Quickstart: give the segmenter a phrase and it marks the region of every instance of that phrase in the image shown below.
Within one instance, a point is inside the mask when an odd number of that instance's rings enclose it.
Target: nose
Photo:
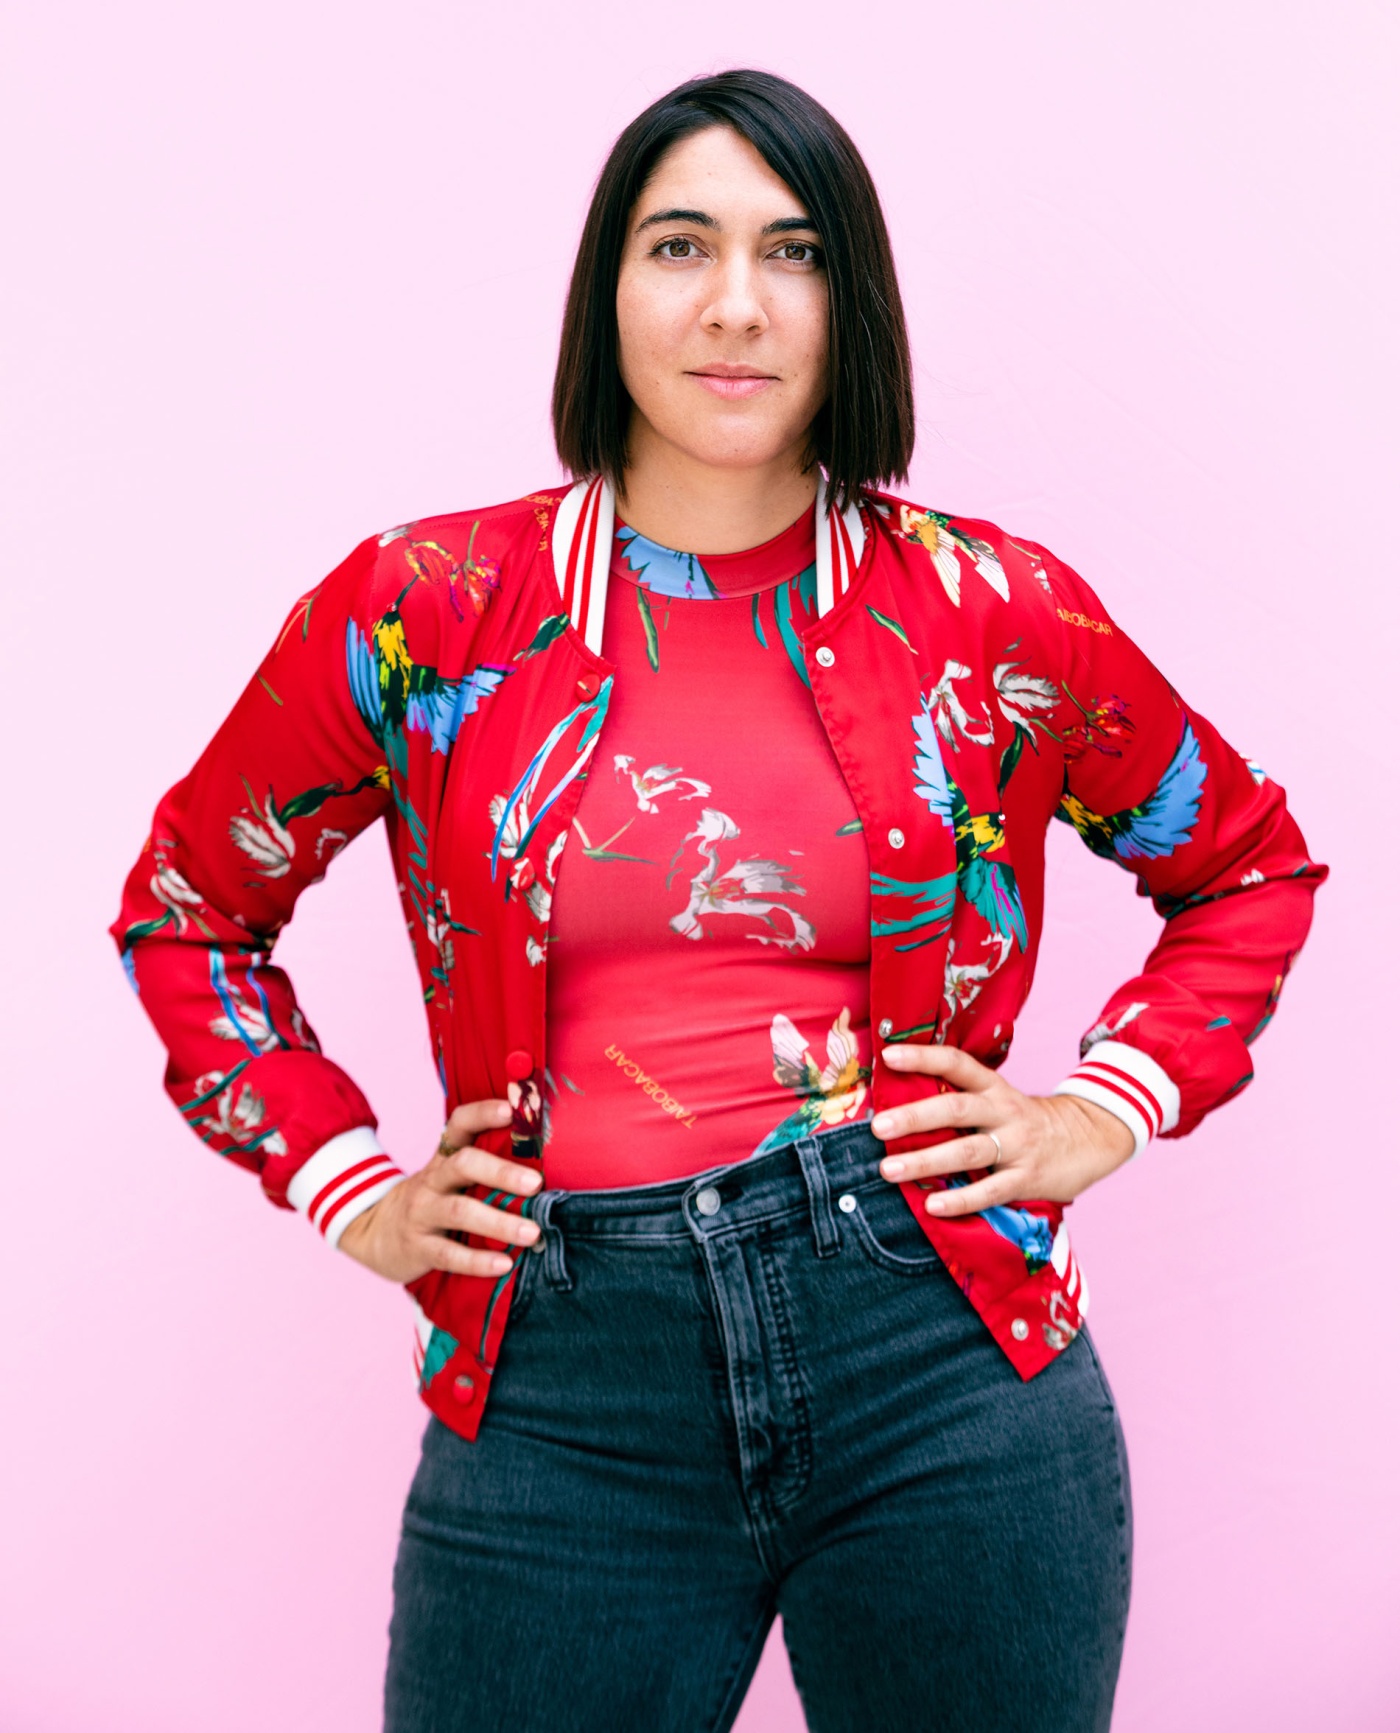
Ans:
[[[769,320],[759,292],[758,274],[752,261],[742,257],[732,257],[724,262],[710,279],[714,293],[701,315],[702,323],[711,330],[733,333],[756,334],[768,329]]]

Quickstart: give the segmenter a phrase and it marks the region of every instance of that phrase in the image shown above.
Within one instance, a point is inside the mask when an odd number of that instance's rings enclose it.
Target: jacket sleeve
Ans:
[[[1038,548],[1063,642],[1063,795],[1056,816],[1072,825],[1092,852],[1132,872],[1166,925],[1139,975],[1120,986],[1081,1041],[1081,1064],[1055,1091],[1091,1100],[1117,1113],[1135,1133],[1137,1154],[1153,1135],[1181,1136],[1247,1085],[1253,1075],[1249,1047],[1269,1021],[1310,925],[1313,895],[1329,869],[1312,861],[1281,786],[1227,743],[1205,718],[1187,706],[1145,655],[1114,623],[1089,585],[1047,551]]]
[[[158,802],[151,831],[125,886],[121,913],[111,929],[128,976],[168,1051],[165,1087],[183,1117],[213,1150],[258,1173],[270,1199],[308,1215],[333,1245],[349,1223],[404,1176],[378,1144],[375,1115],[353,1080],[321,1052],[285,973],[270,962],[275,940],[304,888],[320,879],[337,852],[388,808],[388,778],[380,748],[361,708],[373,719],[372,693],[352,691],[351,659],[362,638],[354,621],[371,619],[378,547],[369,539],[295,606],[254,676],[192,770]]]

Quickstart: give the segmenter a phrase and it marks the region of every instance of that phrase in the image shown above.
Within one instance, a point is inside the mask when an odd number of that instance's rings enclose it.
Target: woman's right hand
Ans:
[[[446,1236],[452,1231],[469,1232],[512,1244],[529,1245],[539,1237],[540,1228],[527,1218],[460,1194],[475,1181],[525,1197],[538,1191],[542,1178],[537,1170],[473,1147],[472,1138],[480,1132],[504,1127],[512,1119],[509,1104],[497,1098],[465,1104],[455,1110],[444,1129],[438,1149],[426,1167],[405,1179],[346,1227],[338,1247],[389,1281],[407,1284],[436,1269],[465,1275],[495,1276],[509,1269],[513,1260],[504,1253],[466,1246]]]

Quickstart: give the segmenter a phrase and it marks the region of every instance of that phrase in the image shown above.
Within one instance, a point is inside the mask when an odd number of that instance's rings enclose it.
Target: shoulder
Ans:
[[[510,501],[414,518],[366,537],[331,578],[345,576],[345,609],[366,624],[391,613],[424,628],[433,614],[464,623],[482,615],[501,588],[529,570],[536,555],[547,549],[554,514],[567,486],[540,489]]]
[[[997,603],[1051,616],[1055,603],[1054,571],[1060,564],[1044,547],[991,521],[921,504],[887,493],[866,492],[865,502],[881,521],[891,542],[901,549],[922,550],[927,566],[911,553],[914,570],[928,576],[929,565],[947,602],[960,609],[979,602],[995,610]]]
[[[386,529],[375,538],[382,555],[380,564],[400,564],[411,572],[419,565],[431,570],[446,562],[460,567],[466,562],[527,556],[545,548],[554,513],[567,485],[537,490],[506,502],[423,517]]]

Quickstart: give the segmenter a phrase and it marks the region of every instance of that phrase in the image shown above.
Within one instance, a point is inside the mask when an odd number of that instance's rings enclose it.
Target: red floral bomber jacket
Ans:
[[[242,696],[190,773],[162,799],[113,928],[128,973],[170,1054],[165,1086],[184,1117],[213,1150],[258,1173],[272,1202],[302,1211],[330,1242],[404,1176],[376,1139],[374,1114],[357,1085],[321,1051],[271,951],[303,888],[321,878],[337,852],[377,818],[387,826],[448,1111],[474,1098],[508,1097],[514,1123],[481,1144],[544,1166],[545,977],[550,891],[592,756],[605,737],[614,670],[598,653],[612,515],[611,491],[597,483],[546,490],[506,505],[420,521],[367,540],[294,607]],[[1281,789],[1185,704],[1074,572],[1042,547],[981,523],[869,493],[858,507],[824,516],[815,585],[794,578],[790,604],[815,702],[862,823],[870,867],[872,1021],[882,1041],[949,1042],[999,1066],[1031,983],[1042,922],[1045,834],[1052,816],[1070,822],[1094,853],[1129,869],[1166,923],[1140,974],[1116,991],[1081,1044],[1081,1064],[1059,1087],[1110,1108],[1133,1128],[1139,1151],[1153,1135],[1182,1135],[1251,1080],[1250,1043],[1266,1025],[1310,922],[1312,894],[1328,870],[1310,861]],[[1059,1205],[1036,1199],[958,1219],[933,1219],[920,1207],[930,1180],[900,1186],[928,1238],[1021,1376],[1031,1378],[1073,1340],[1088,1306]],[[415,1283],[420,1390],[431,1411],[463,1437],[476,1437],[508,1314],[515,1267],[499,1278],[430,1274]],[[875,1057],[873,1109],[922,1098],[933,1082],[886,1069]],[[489,1203],[528,1212],[530,1201],[474,1187]]]

